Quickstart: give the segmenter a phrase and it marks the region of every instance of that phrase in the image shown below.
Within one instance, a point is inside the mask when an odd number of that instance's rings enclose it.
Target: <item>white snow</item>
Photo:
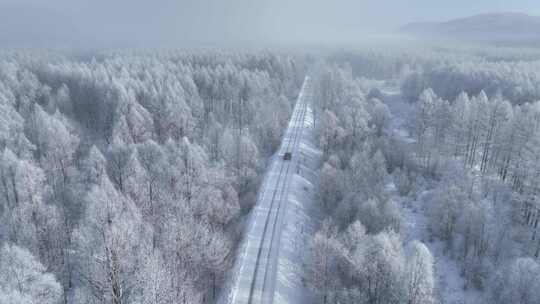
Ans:
[[[309,256],[309,237],[315,233],[318,214],[315,199],[317,189],[318,173],[319,164],[322,154],[314,145],[313,124],[313,114],[309,106],[305,119],[305,126],[299,148],[300,158],[300,167],[294,176],[289,192],[288,201],[285,218],[285,224],[280,245],[278,273],[278,278],[274,303],[314,303],[314,294],[305,286],[306,270],[306,265],[310,262],[305,258]]]
[[[437,295],[441,304],[470,304],[483,303],[482,298],[482,293],[476,290],[464,290],[465,283],[464,279],[460,274],[459,266],[455,260],[445,254],[443,242],[431,238],[427,229],[427,222],[425,204],[429,202],[428,198],[432,191],[428,189],[417,189],[418,193],[415,199],[414,195],[403,197],[399,195],[394,184],[390,183],[387,188],[391,195],[391,199],[396,201],[401,208],[402,216],[402,225],[401,230],[405,243],[415,240],[422,241],[430,250],[434,258],[434,269],[437,280]],[[392,120],[390,127],[396,137],[404,142],[409,143],[414,142],[407,131],[406,122],[413,113],[413,106],[404,101],[399,92],[384,90],[385,96],[384,101],[390,109],[392,116]]]
[[[424,190],[418,195],[418,199],[407,197],[400,197],[396,194],[393,199],[398,200],[402,209],[402,218],[403,222],[402,229],[405,243],[414,240],[419,240],[425,243],[430,250],[434,258],[434,268],[437,281],[437,292],[441,303],[450,304],[482,303],[482,295],[479,291],[470,289],[464,290],[465,283],[463,278],[460,274],[459,266],[456,261],[445,254],[444,245],[441,241],[430,238],[427,228],[427,220],[425,214],[425,204],[430,201],[426,199],[430,194],[431,190]]]
[[[303,282],[305,276],[304,265],[307,254],[309,236],[314,228],[310,215],[314,192],[313,182],[317,180],[316,170],[321,153],[312,146],[313,114],[310,107],[306,105],[311,97],[305,85],[310,79],[306,79],[280,148],[271,161],[260,190],[256,205],[250,215],[249,222],[244,239],[238,253],[236,263],[222,292],[218,302],[223,304],[259,302],[292,303],[310,303],[310,293]],[[292,151],[292,159],[288,161],[283,160],[284,153]],[[295,134],[300,137],[294,142]],[[294,133],[298,126],[300,133]],[[296,121],[295,117],[304,118]],[[304,106],[306,110],[302,117]],[[281,203],[281,209],[276,207]]]

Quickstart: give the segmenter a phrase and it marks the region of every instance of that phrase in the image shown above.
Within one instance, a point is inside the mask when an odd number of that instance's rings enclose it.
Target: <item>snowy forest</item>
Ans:
[[[22,50],[0,51],[0,304],[166,304],[230,304],[222,296],[246,293],[247,303],[261,303],[268,292],[305,293],[298,303],[325,304],[538,304],[540,299],[540,49],[521,47],[398,46],[392,48],[377,46],[310,52],[275,50],[116,50],[85,52]],[[300,258],[284,268],[292,275],[282,278],[283,255],[293,249]],[[238,279],[235,275],[253,267],[252,277]],[[298,273],[300,286],[287,285]],[[293,238],[294,249],[281,244]],[[270,210],[259,206],[270,198]]]
[[[2,53],[0,60],[0,303],[212,303],[233,261],[234,251],[241,236],[244,217],[252,208],[267,158],[276,148],[287,123],[294,100],[305,72],[303,59],[283,54],[207,52],[199,53],[175,51],[152,52],[132,51],[103,52],[91,57],[51,52],[18,51]]]
[[[383,1],[379,0],[233,0],[0,0],[0,304],[540,304],[540,0]]]
[[[280,145],[305,74],[312,74],[315,141],[323,156],[318,170],[316,230],[308,235],[305,284],[314,294],[316,303],[391,303],[424,304],[447,303],[516,303],[531,304],[540,303],[540,197],[540,53],[532,49],[502,48],[491,50],[474,47],[464,49],[404,48],[399,51],[366,48],[327,53],[318,57],[276,52],[106,51],[91,56],[51,51],[5,51],[0,56],[0,303],[215,303],[228,280],[269,161]]]
[[[318,295],[320,303],[538,303],[540,299],[540,240],[537,234],[540,209],[538,181],[540,177],[540,74],[538,70],[540,52],[533,49],[482,49],[472,47],[467,49],[460,48],[432,49],[406,48],[395,51],[372,48],[331,54],[319,75],[317,88],[318,140],[325,157],[320,172],[319,204],[325,216],[318,232],[312,236],[310,283]]]

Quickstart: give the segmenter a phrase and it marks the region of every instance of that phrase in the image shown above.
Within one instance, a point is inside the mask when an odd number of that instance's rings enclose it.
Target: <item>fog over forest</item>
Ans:
[[[136,0],[117,0],[113,1],[99,0],[0,0],[0,44],[10,46],[67,47],[84,48],[109,47],[146,47],[231,46],[239,45],[266,46],[282,43],[293,45],[308,43],[327,44],[338,43],[360,43],[366,39],[366,35],[372,37],[387,36],[404,24],[411,22],[444,20],[487,12],[510,11],[520,11],[532,14],[540,14],[537,3],[533,0],[498,1],[482,0],[473,2],[460,0],[451,2],[422,0],[403,1],[389,0],[376,1],[368,0],[357,1],[353,0],[322,1],[296,0],[262,0],[258,1],[242,0],[221,1],[215,0],[162,0],[158,1]]]

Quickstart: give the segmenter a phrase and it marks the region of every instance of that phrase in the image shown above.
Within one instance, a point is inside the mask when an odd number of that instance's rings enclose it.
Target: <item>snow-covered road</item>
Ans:
[[[228,283],[224,288],[218,303],[222,304],[249,303],[280,303],[288,302],[279,290],[288,290],[284,293],[291,293],[290,288],[302,288],[302,284],[296,284],[302,279],[296,276],[294,282],[282,283],[283,271],[288,272],[282,265],[289,263],[290,248],[282,248],[282,237],[290,238],[290,232],[283,228],[287,226],[304,225],[299,222],[294,223],[295,219],[290,213],[299,211],[289,206],[292,202],[289,196],[291,189],[294,194],[298,184],[297,178],[308,162],[317,159],[317,152],[313,149],[309,150],[305,143],[305,134],[311,134],[313,124],[312,113],[308,104],[312,98],[310,78],[306,77],[280,147],[272,160],[260,190],[257,203],[250,215],[248,226]],[[307,198],[312,190],[305,184],[303,188]],[[291,153],[290,160],[284,159],[285,153]],[[291,270],[289,274],[294,275],[297,271]],[[304,227],[298,233],[304,233]]]

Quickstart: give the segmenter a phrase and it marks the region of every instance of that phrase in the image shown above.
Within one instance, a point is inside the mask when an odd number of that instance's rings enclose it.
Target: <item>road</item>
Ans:
[[[279,253],[286,208],[288,203],[287,197],[293,176],[300,168],[299,144],[305,125],[305,119],[311,92],[310,78],[306,76],[286,131],[282,139],[281,145],[272,160],[260,190],[255,208],[250,215],[248,227],[228,285],[224,289],[218,303],[223,304],[267,304],[274,303],[278,268]],[[291,160],[284,159],[285,153],[291,153]]]

